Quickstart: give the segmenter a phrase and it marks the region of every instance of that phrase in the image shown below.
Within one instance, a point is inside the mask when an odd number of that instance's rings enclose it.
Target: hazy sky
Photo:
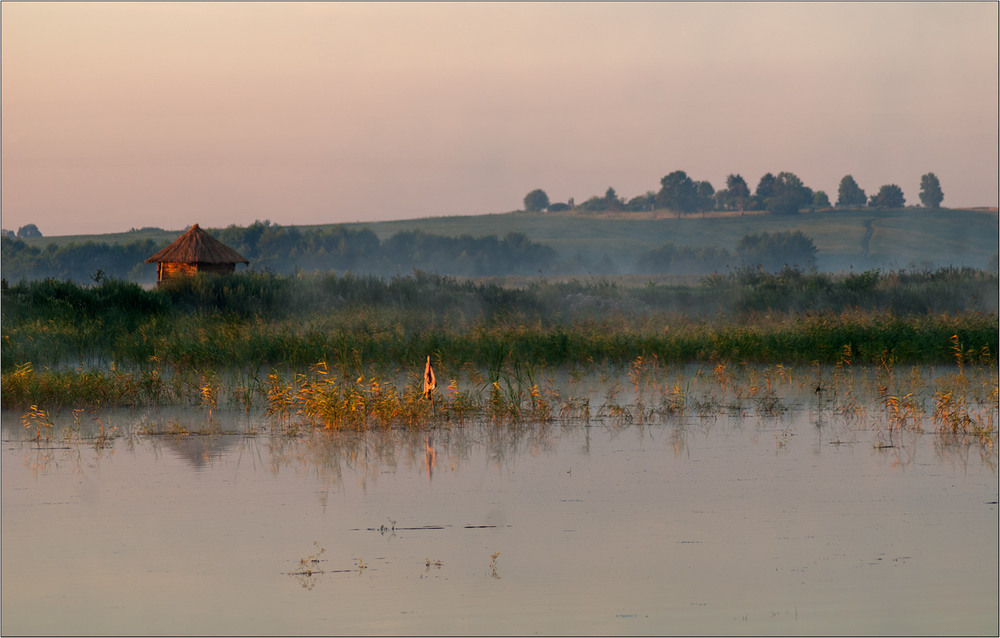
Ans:
[[[659,188],[659,179],[678,168],[721,189],[729,173],[740,173],[753,189],[764,172],[790,171],[834,200],[840,179],[850,173],[869,194],[888,182],[900,185],[908,203],[918,203],[920,176],[933,171],[941,181],[947,207],[998,205],[998,3],[370,3],[4,3],[2,9],[2,225],[10,230],[35,222],[45,235],[115,232],[150,225],[179,230],[195,222],[216,227],[268,219],[281,224],[327,223],[511,211],[522,207],[525,193],[542,187],[554,202],[602,195],[610,185],[626,198]]]

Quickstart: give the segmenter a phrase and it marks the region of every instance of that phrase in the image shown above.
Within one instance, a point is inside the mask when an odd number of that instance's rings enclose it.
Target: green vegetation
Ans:
[[[466,235],[458,237],[430,235],[417,230],[402,231],[382,241],[370,230],[337,226],[303,232],[295,227],[283,227],[257,221],[248,227],[231,226],[215,232],[215,237],[251,261],[254,270],[290,274],[301,271],[346,271],[387,276],[416,269],[470,276],[531,274],[551,268],[557,258],[554,249],[529,241],[523,234],[508,232],[500,240],[495,236],[476,238]],[[149,239],[116,244],[70,242],[61,246],[50,244],[43,249],[9,237],[2,237],[3,275],[11,280],[66,279],[84,283],[104,277],[124,278],[144,282],[155,282],[155,267],[145,264],[145,259],[162,247]]]
[[[827,210],[790,216],[777,216],[749,212],[679,217],[663,210],[616,214],[583,212],[578,208],[564,213],[540,215],[518,213],[394,221],[350,226],[369,228],[383,239],[401,231],[419,229],[428,234],[449,236],[502,234],[514,227],[534,242],[553,247],[560,260],[543,274],[619,274],[632,272],[638,257],[669,245],[693,251],[704,250],[712,246],[734,253],[740,241],[748,235],[798,231],[813,241],[817,251],[815,267],[824,272],[860,272],[868,270],[927,270],[945,266],[995,268],[1000,229],[996,211],[939,209],[935,210],[912,209],[890,210],[856,209]]]
[[[815,191],[804,184],[800,178],[792,172],[766,173],[760,179],[755,191],[752,195],[745,180],[738,174],[728,174],[725,188],[717,191],[709,181],[695,181],[682,170],[676,170],[661,178],[659,192],[650,191],[627,200],[618,196],[614,188],[610,186],[603,197],[595,195],[582,203],[578,209],[589,212],[648,211],[660,209],[679,215],[723,211],[765,210],[773,215],[795,215],[803,211],[830,207],[829,197],[822,191]],[[884,185],[869,200],[850,174],[841,179],[838,191],[837,208],[871,208],[875,209],[904,208],[905,198],[902,189],[894,184]],[[920,199],[925,208],[938,209],[945,196],[937,178],[932,172],[921,176]],[[535,213],[544,211],[557,212],[574,208],[571,199],[569,205],[558,203],[550,205],[548,196],[543,189],[534,189],[524,199],[525,211]]]
[[[944,198],[944,194],[941,188],[939,180],[934,173],[928,173],[922,176],[919,197],[923,206],[934,209],[939,208]]]
[[[165,379],[168,371],[240,370],[248,374],[271,368],[298,369],[324,360],[354,366],[352,374],[371,366],[410,366],[432,353],[439,365],[496,367],[498,361],[514,361],[533,366],[622,364],[642,355],[666,362],[715,361],[782,363],[835,362],[846,344],[853,349],[855,361],[932,363],[951,360],[950,339],[954,335],[973,352],[975,361],[994,361],[997,353],[997,275],[981,271],[950,269],[928,272],[868,272],[840,277],[787,269],[776,275],[752,269],[705,278],[695,285],[649,284],[632,288],[606,279],[552,283],[536,279],[521,288],[423,274],[385,279],[347,275],[284,276],[258,273],[182,278],[151,291],[127,282],[105,281],[88,287],[52,280],[18,284],[2,290],[4,404],[35,400],[30,394],[10,394],[13,371],[97,370],[101,375],[126,370]],[[114,403],[130,404],[138,389],[113,390]],[[152,381],[140,379],[155,393],[164,391]]]
[[[790,409],[780,384],[815,390],[841,414],[861,414],[862,398],[856,379],[875,374],[875,382],[865,382],[887,431],[879,443],[889,447],[897,429],[916,430],[929,418],[943,437],[971,437],[992,451],[996,442],[998,276],[965,268],[918,272],[869,272],[837,276],[785,268],[781,273],[745,270],[707,277],[694,284],[625,285],[612,280],[549,282],[535,278],[519,288],[421,273],[387,280],[371,276],[242,274],[185,277],[153,290],[111,279],[86,287],[54,280],[18,284],[2,290],[2,406],[26,410],[22,422],[39,440],[54,437],[53,413],[72,408],[75,420],[87,409],[168,405],[191,406],[206,412],[210,423],[218,409],[262,410],[291,433],[301,426],[341,429],[409,427],[482,418],[499,424],[599,417],[622,423],[653,422],[689,412],[706,415],[722,410],[776,415]],[[559,369],[573,377],[599,371],[626,374],[631,392],[623,397],[616,382],[598,407],[589,396],[563,395],[546,376]],[[905,364],[938,366],[955,372],[935,378],[932,397],[911,388],[920,375],[896,372]],[[430,355],[440,384],[430,400],[424,397],[421,372]],[[699,363],[696,378],[684,380],[669,369]],[[815,371],[796,376],[792,368]]]
[[[805,266],[810,263],[823,272],[862,272],[868,270],[925,270],[949,266],[996,270],[1000,227],[995,210],[837,208],[792,215],[770,215],[751,209],[756,203],[741,177],[734,174],[723,192],[732,211],[680,216],[657,206],[655,192],[624,203],[612,190],[597,199],[606,203],[609,195],[619,204],[616,210],[589,211],[590,206],[565,207],[560,213],[515,213],[371,223],[289,227],[262,222],[213,230],[212,234],[251,260],[249,271],[285,273],[337,271],[388,277],[419,270],[457,277],[529,275],[561,276],[725,272],[747,263],[778,270],[783,264]],[[181,233],[141,228],[128,233],[100,236],[1,238],[2,275],[9,283],[50,277],[88,283],[103,276],[152,284],[157,269],[143,261]],[[741,259],[740,246],[754,236],[802,234],[816,248],[813,261],[773,252],[754,261]],[[865,194],[851,181],[843,185],[837,204]],[[795,182],[785,175],[786,186]]]

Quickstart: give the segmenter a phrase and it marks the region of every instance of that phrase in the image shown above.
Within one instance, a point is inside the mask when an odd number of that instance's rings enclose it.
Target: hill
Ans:
[[[784,217],[754,212],[678,216],[667,211],[636,213],[587,213],[579,211],[533,214],[518,212],[363,223],[298,226],[297,230],[306,235],[312,230],[349,229],[369,229],[383,242],[399,233],[418,230],[429,235],[449,237],[506,237],[510,232],[522,233],[532,242],[550,246],[557,252],[561,271],[600,274],[622,274],[632,272],[639,255],[671,243],[676,246],[705,247],[714,245],[732,252],[745,235],[798,230],[813,240],[818,251],[816,269],[826,272],[862,271],[877,268],[893,270],[950,266],[967,266],[980,269],[995,268],[1000,234],[997,209],[950,209],[930,210],[911,208],[896,210],[823,210]],[[126,244],[150,239],[158,246],[166,245],[186,229],[169,230],[145,230],[103,235],[58,236],[24,239],[25,244],[40,248],[87,243]]]
[[[605,255],[624,272],[629,272],[638,255],[672,242],[676,246],[708,246],[715,244],[732,252],[744,235],[799,230],[813,240],[818,250],[817,269],[828,272],[953,266],[988,267],[1000,244],[1000,224],[996,210],[906,209],[885,211],[869,210],[828,210],[789,216],[778,216],[759,213],[680,216],[664,211],[651,213],[585,214],[576,213],[534,214],[518,213],[418,219],[355,225],[370,228],[382,239],[402,231],[419,229],[426,233],[450,236],[504,234],[511,231],[521,232],[533,241],[552,246],[562,257],[570,259],[578,255],[587,263],[598,263]]]

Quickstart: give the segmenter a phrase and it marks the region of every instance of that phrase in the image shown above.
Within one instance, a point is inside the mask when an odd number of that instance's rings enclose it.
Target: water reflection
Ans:
[[[222,457],[225,452],[238,444],[237,436],[188,435],[159,437],[159,441],[195,470],[200,470],[214,461]]]
[[[578,454],[589,457],[595,432],[613,442],[623,436],[632,436],[639,445],[664,438],[674,458],[690,458],[691,448],[712,437],[739,438],[749,425],[753,444],[772,439],[774,454],[789,454],[793,438],[807,440],[812,455],[822,455],[825,450],[868,450],[889,462],[891,468],[904,468],[931,452],[939,462],[966,470],[975,461],[997,472],[997,446],[983,445],[981,439],[963,433],[925,430],[926,417],[901,428],[878,403],[853,404],[850,410],[817,392],[810,401],[800,403],[803,408],[753,415],[741,410],[703,414],[679,412],[635,423],[597,415],[584,422],[572,420],[529,424],[502,424],[476,419],[463,424],[443,424],[433,428],[384,428],[364,430],[324,431],[287,430],[262,417],[232,416],[239,426],[216,427],[218,434],[205,432],[203,416],[187,421],[184,416],[164,409],[155,419],[168,422],[181,435],[162,428],[157,435],[148,435],[150,416],[122,412],[105,414],[105,422],[116,423],[114,436],[101,438],[78,428],[58,427],[51,441],[28,441],[9,411],[3,414],[4,440],[24,452],[26,464],[35,475],[66,469],[82,474],[86,448],[94,450],[85,462],[95,466],[118,453],[146,448],[158,459],[166,453],[197,473],[225,460],[251,464],[251,470],[265,465],[273,476],[289,469],[308,472],[328,484],[339,484],[348,473],[363,491],[377,483],[382,474],[405,468],[419,472],[432,484],[443,474],[459,472],[473,454],[482,454],[497,472],[509,471],[519,459],[551,456],[566,437],[578,440]]]
[[[37,443],[4,422],[4,548],[4,591],[5,633],[202,633],[513,634],[530,633],[752,634],[989,633],[995,624],[996,453],[971,439],[894,425],[882,402],[867,401],[848,411],[809,390],[784,411],[767,402],[731,410],[649,409],[658,400],[647,391],[645,409],[631,408],[632,423],[603,414],[538,424],[473,421],[429,427],[307,432],[253,417],[173,412],[107,414],[104,420],[118,429],[108,445],[96,445],[95,432],[80,429]],[[191,611],[182,616],[157,611],[180,608]]]

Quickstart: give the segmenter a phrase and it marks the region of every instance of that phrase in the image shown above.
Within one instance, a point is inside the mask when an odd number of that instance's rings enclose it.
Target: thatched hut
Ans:
[[[175,276],[184,275],[191,275],[197,272],[228,274],[234,272],[237,263],[249,264],[248,260],[201,229],[197,223],[175,241],[146,260],[146,263],[158,263],[158,283]]]

